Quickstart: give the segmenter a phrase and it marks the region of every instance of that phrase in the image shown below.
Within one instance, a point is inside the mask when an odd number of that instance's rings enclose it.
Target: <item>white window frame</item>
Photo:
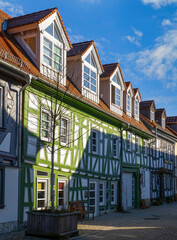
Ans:
[[[117,183],[115,182],[111,182],[111,194],[110,192],[111,197],[110,195],[111,201],[111,205],[112,205],[116,204],[117,200]],[[114,188],[112,190],[112,186],[113,184]],[[114,200],[112,202],[112,198],[113,196]]]
[[[91,143],[92,147],[91,145],[92,149],[92,153],[95,154],[99,154],[99,143],[98,145],[99,141],[99,131],[95,129],[92,129],[92,145]],[[93,133],[96,133],[96,138],[93,137]],[[94,149],[93,151],[93,146],[97,147],[96,148],[96,152]],[[94,139],[96,139],[96,144],[94,143],[93,142]]]
[[[37,207],[38,210],[43,209],[45,209],[49,204],[49,179],[45,178],[37,178],[37,199],[36,203]],[[45,200],[45,206],[43,207],[38,207],[38,201],[39,199],[42,200],[43,200],[43,199],[38,198],[38,182],[45,182],[45,188],[46,194],[45,195],[44,202]]]
[[[100,181],[99,184],[99,204],[100,206],[104,206],[105,205],[106,197],[105,199],[106,192],[105,185],[106,185],[104,181]],[[103,188],[101,190],[100,188],[100,184],[102,184]],[[101,203],[100,198],[101,196],[103,200]],[[102,191],[102,195],[100,195],[100,191]]]
[[[40,129],[40,138],[41,140],[49,142],[51,138],[50,135],[51,133],[52,135],[51,130],[51,116],[50,109],[43,107],[41,107],[41,114]],[[43,130],[42,125],[42,112],[44,112],[48,114],[49,116],[49,121],[48,119],[49,124],[48,135],[48,137],[43,137],[42,134],[42,128]]]
[[[68,180],[66,179],[58,179],[57,192],[57,206],[59,210],[62,209],[62,208],[67,209],[68,205]],[[63,190],[64,194],[63,199],[64,200],[63,205],[59,205],[59,186],[58,188],[59,183],[64,183],[64,192]]]
[[[131,148],[131,144],[132,140],[131,142],[132,138],[131,133],[129,132],[127,132],[127,145],[126,143],[127,147],[127,151],[128,149],[130,151],[132,147]],[[129,135],[130,137],[131,138],[128,137]]]
[[[127,102],[126,107],[127,111],[131,112],[131,95],[128,91],[127,96]]]
[[[135,151],[138,155],[140,152],[140,139],[137,135],[135,138]]]
[[[137,98],[135,98],[134,109],[135,116],[139,117],[139,102]]]
[[[162,128],[166,129],[165,128],[165,119],[166,118],[162,117]]]
[[[115,105],[116,107],[121,108],[121,100],[122,96],[121,91],[121,87],[113,82],[111,85],[111,103]],[[112,88],[113,90],[113,86],[115,90],[114,89],[115,92],[113,97],[113,92]],[[116,101],[116,96],[119,96],[119,99],[117,100]],[[116,90],[120,91],[119,92],[119,94],[116,93]],[[118,100],[119,104],[116,103]]]
[[[69,118],[62,115],[60,121],[60,144],[63,146],[69,147],[70,145],[70,119]],[[63,119],[67,121],[67,125],[66,129],[67,127],[66,132],[66,142],[62,142],[61,134],[61,130],[62,126],[61,124],[62,120]]]
[[[83,89],[85,89],[85,90],[90,92],[94,94],[95,95],[97,94],[98,88],[98,69],[90,64],[91,63],[86,62],[88,61],[84,60],[83,67],[83,72],[82,76],[83,74],[82,85]],[[95,73],[96,77],[95,82],[96,80],[96,86],[95,84],[96,91],[91,90],[90,86],[89,88],[84,85],[84,76],[85,70],[84,72],[84,67],[87,67],[89,70],[89,87],[91,84],[91,71]],[[88,53],[91,54],[91,53],[92,52]],[[86,59],[88,57],[84,58]]]
[[[3,98],[4,100],[3,96],[4,92],[3,94],[3,89],[0,85],[0,93],[1,91],[0,96],[0,127],[4,126],[3,125]]]
[[[150,120],[153,121],[154,121],[154,111],[152,109],[150,112]]]
[[[118,136],[113,135],[112,138],[112,155],[114,158],[118,158],[118,148],[119,140]],[[116,153],[116,154],[113,153],[117,152]],[[115,146],[115,151],[114,149]],[[114,141],[115,139],[115,143]]]

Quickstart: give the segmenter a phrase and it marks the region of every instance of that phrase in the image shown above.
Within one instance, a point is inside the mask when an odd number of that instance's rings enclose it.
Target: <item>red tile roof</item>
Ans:
[[[174,138],[174,134],[175,135],[171,130],[171,128],[169,131],[169,126],[168,128],[166,124],[165,129],[160,126],[160,125],[153,121],[151,121],[143,115],[141,114],[140,113],[140,117],[144,120],[150,125],[153,127],[156,127],[165,133],[171,134]]]
[[[167,125],[168,123],[172,124],[170,123],[177,123],[177,116],[170,116],[172,117],[167,117],[166,120]]]
[[[83,56],[86,51],[93,45],[95,49],[100,65],[103,72],[104,72],[104,68],[103,67],[98,53],[94,42],[93,40],[89,41],[88,41],[76,43],[72,44],[72,47],[74,47],[67,52],[67,57],[70,58],[68,57],[79,56]]]

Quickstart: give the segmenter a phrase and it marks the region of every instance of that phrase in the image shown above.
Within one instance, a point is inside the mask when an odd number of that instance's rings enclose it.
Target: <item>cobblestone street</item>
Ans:
[[[86,220],[81,224],[80,222],[78,225],[80,236],[72,238],[72,240],[103,239],[118,239],[122,240],[127,239],[135,239],[152,240],[150,239],[159,240],[177,240],[177,202],[172,204],[165,204],[161,206],[154,206],[148,209],[135,209],[131,210],[127,213],[115,213],[109,214],[99,217],[94,220]],[[42,238],[40,238],[25,236],[23,231],[21,232],[15,232],[13,233],[0,235],[0,239],[5,240],[9,239],[18,240],[22,239],[29,240],[38,240]]]

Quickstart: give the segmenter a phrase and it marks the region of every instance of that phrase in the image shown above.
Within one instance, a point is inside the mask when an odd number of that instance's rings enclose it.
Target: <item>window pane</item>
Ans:
[[[51,66],[52,66],[52,60],[44,55],[43,56],[43,61],[47,64]]]
[[[91,72],[91,77],[96,78],[96,74],[92,71]]]
[[[56,54],[61,56],[61,49],[59,48],[55,45],[54,46],[54,53],[56,53]]]
[[[96,83],[95,79],[91,78],[91,83],[94,85],[96,85]]]
[[[84,86],[88,88],[89,88],[89,83],[86,81],[84,81]]]
[[[85,59],[85,62],[86,60],[89,64],[90,62],[90,53]]]
[[[64,183],[60,183],[62,182],[58,183],[58,189],[61,189],[59,190],[64,189]]]
[[[52,49],[52,42],[51,42],[45,38],[44,39],[44,46],[49,47],[47,48]]]
[[[95,92],[96,92],[96,87],[92,85],[91,86],[91,90]]]
[[[89,81],[89,76],[88,75],[84,73],[84,79],[88,81]]]
[[[58,63],[61,63],[61,57],[55,54],[54,55],[54,61]]]
[[[47,32],[51,35],[53,36],[53,23],[49,25],[45,30]]]
[[[84,72],[88,73],[89,75],[89,70],[85,65],[84,67]]]
[[[59,41],[60,41],[60,37],[56,27],[55,25],[54,30],[54,38],[58,40]]]

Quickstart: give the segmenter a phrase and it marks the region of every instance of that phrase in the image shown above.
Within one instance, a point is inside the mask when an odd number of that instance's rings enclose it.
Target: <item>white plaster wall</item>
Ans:
[[[2,209],[0,209],[0,223],[13,221],[17,221],[18,211],[18,174],[19,170],[16,168],[12,168],[6,167],[5,170],[5,207]]]
[[[144,187],[141,183],[141,199],[150,199],[150,172],[149,170],[141,169],[140,168],[140,173],[145,172],[145,183]]]

